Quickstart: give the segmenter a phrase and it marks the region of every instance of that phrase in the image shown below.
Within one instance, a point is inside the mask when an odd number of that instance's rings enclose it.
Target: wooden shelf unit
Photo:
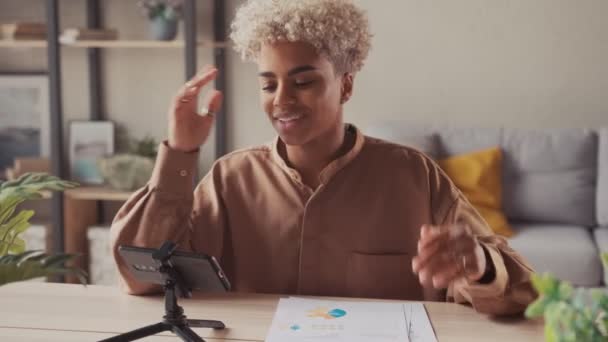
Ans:
[[[48,43],[44,40],[14,40],[0,39],[0,47],[5,48],[46,48]]]
[[[62,43],[52,38],[61,36],[60,23],[60,0],[44,0],[48,36],[46,40],[16,40],[0,39],[0,49],[12,49],[29,53],[31,49],[41,49],[47,56],[47,74],[49,79],[51,160],[51,173],[61,178],[66,178],[63,150],[63,122],[61,50],[79,48],[87,51],[88,71],[90,121],[104,120],[101,69],[101,49],[182,49],[184,57],[185,80],[189,80],[197,72],[197,54],[200,47],[212,50],[214,65],[221,71],[215,81],[216,88],[226,94],[226,51],[228,46],[225,20],[226,16],[225,0],[205,0],[212,2],[212,36],[205,40],[197,39],[196,10],[198,0],[184,0],[184,33],[182,39],[172,41],[132,40],[127,39],[94,41],[80,41],[73,43]],[[42,197],[51,199],[53,242],[51,252],[59,252],[74,253],[82,255],[74,264],[86,270],[88,265],[87,228],[98,223],[99,213],[98,205],[100,201],[126,201],[132,193],[101,187],[92,187],[84,186],[61,193],[45,193]],[[224,104],[215,123],[215,150],[218,158],[227,152],[226,137],[227,124]],[[86,28],[103,28],[103,23],[100,16],[102,0],[84,0],[86,4]],[[67,281],[76,281],[68,277]]]
[[[98,201],[102,201],[125,202],[134,192],[117,190],[106,186],[88,186],[84,185],[73,189],[69,189],[64,192],[64,221],[65,249],[67,252],[79,254],[83,256],[74,261],[73,265],[88,271],[89,259],[90,254],[87,236],[88,229],[99,224],[99,210]],[[76,277],[67,277],[67,281],[72,283],[77,282]]]
[[[60,43],[62,47],[75,48],[178,48],[183,49],[185,45],[184,41],[180,40],[165,41],[145,40],[85,40],[72,43]],[[44,40],[14,40],[0,39],[0,48],[47,48],[47,42]],[[197,41],[197,48],[223,48],[227,47],[228,43],[223,42],[201,41]]]
[[[65,190],[64,193],[65,197],[74,200],[110,201],[127,201],[134,192],[130,191],[123,191],[104,186],[78,186],[80,187]],[[44,190],[46,191],[42,191],[42,199],[48,199],[52,198],[52,192]]]
[[[65,192],[65,196],[71,199],[80,200],[91,200],[114,201],[126,201],[134,192],[118,190],[107,187],[101,186],[81,186],[76,188],[67,190]]]

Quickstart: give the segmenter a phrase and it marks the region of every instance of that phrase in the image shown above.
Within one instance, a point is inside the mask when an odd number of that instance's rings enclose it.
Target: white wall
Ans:
[[[355,0],[368,12],[374,36],[372,50],[366,65],[356,78],[354,95],[345,110],[346,120],[363,127],[377,120],[410,120],[416,122],[443,122],[466,125],[505,125],[515,127],[559,127],[608,125],[608,0],[571,0],[458,0]],[[233,93],[242,95],[233,104],[232,144],[235,148],[258,142],[272,134],[256,107],[255,92],[249,88],[256,87],[253,69],[234,62],[231,67],[240,72],[238,79],[232,78]]]
[[[506,125],[519,127],[536,126],[592,126],[608,123],[608,2],[603,0],[588,0],[580,1],[558,0],[527,1],[523,0],[405,1],[399,6],[377,6],[378,1],[360,1],[369,11],[373,30],[376,35],[375,46],[365,70],[358,79],[358,95],[349,108],[353,121],[364,123],[379,119],[401,117],[409,119],[470,124]]]
[[[516,127],[568,127],[608,125],[608,0],[458,0],[355,0],[368,11],[374,37],[372,50],[366,65],[356,79],[354,96],[346,107],[346,120],[363,127],[377,120],[404,120],[453,123],[465,125],[504,125]],[[180,50],[125,50],[104,50],[104,73],[108,118],[126,125],[136,137],[149,133],[162,139],[166,131],[166,109],[174,90],[183,80],[183,57]],[[267,141],[274,134],[259,107],[255,65],[242,63],[236,53],[230,52],[228,62],[229,147],[238,148]],[[82,50],[63,49],[64,85],[64,106],[66,120],[87,117],[86,53]],[[103,0],[107,26],[117,26],[123,35],[133,38],[145,36],[145,20],[138,15],[134,1]],[[44,66],[44,50],[21,52],[0,49],[0,71],[37,69]],[[0,21],[5,21],[20,12],[20,17],[44,18],[44,2],[37,0],[0,1]],[[63,26],[84,24],[84,1],[61,1]],[[210,37],[210,1],[199,0],[199,32],[204,37]],[[204,170],[211,164],[213,145],[205,146],[202,161]],[[199,66],[212,60],[209,50],[199,49]],[[226,0],[231,20],[235,8],[243,0]]]

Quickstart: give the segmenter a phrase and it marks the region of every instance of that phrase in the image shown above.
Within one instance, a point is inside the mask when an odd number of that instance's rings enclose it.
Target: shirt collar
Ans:
[[[363,148],[365,137],[358,128],[351,124],[346,124],[347,131],[355,134],[355,143],[347,153],[340,157],[334,160],[323,169],[319,177],[321,184],[325,184],[339,171],[356,158]],[[278,135],[272,143],[271,147],[273,160],[291,177],[301,183],[301,178],[298,171],[288,166],[285,160],[281,156],[279,152],[279,148],[283,143]]]

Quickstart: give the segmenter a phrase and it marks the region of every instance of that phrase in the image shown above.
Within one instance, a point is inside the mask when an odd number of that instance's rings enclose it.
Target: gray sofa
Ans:
[[[440,158],[500,146],[503,152],[503,209],[516,233],[510,240],[511,246],[525,257],[533,266],[537,272],[549,271],[558,277],[579,286],[593,287],[604,286],[608,282],[599,257],[600,251],[608,252],[608,128],[598,129],[531,129],[454,127],[441,125],[425,125],[400,122],[383,122],[364,127],[364,134],[418,148],[434,158]]]

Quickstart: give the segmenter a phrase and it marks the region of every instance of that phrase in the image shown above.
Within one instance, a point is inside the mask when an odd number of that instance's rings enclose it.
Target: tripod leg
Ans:
[[[149,336],[154,335],[163,331],[171,331],[172,329],[170,325],[163,322],[158,323],[147,326],[137,329],[131,331],[123,334],[99,341],[100,342],[122,342],[133,341],[145,337]]]
[[[174,325],[172,328],[173,332],[180,337],[183,341],[188,342],[206,342],[202,338],[197,335],[194,331],[187,326],[183,325]]]
[[[208,328],[219,329],[223,329],[225,328],[225,324],[223,322],[215,320],[206,320],[192,319],[188,319],[187,321],[189,326],[191,327],[198,328]]]

